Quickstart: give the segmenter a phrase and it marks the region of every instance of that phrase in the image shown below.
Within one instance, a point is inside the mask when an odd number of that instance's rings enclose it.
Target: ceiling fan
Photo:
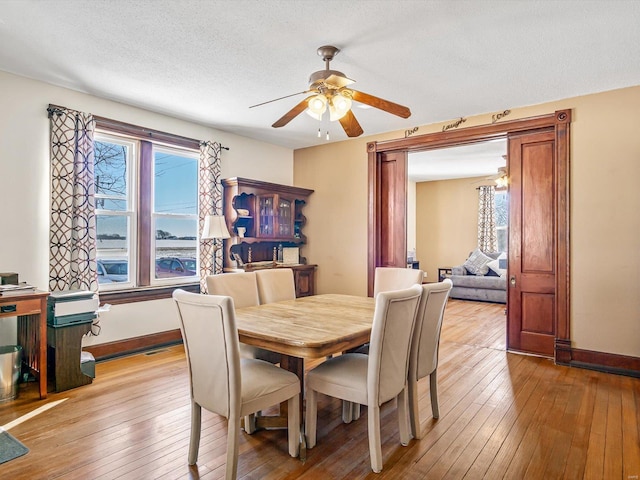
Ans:
[[[312,73],[309,79],[309,89],[304,91],[282,97],[251,106],[252,108],[301,94],[312,94],[300,102],[274,123],[271,127],[278,128],[284,126],[305,110],[314,118],[321,120],[324,113],[329,109],[330,121],[338,120],[348,137],[357,137],[363,133],[362,128],[351,110],[352,101],[354,101],[368,105],[407,119],[411,114],[410,108],[346,87],[356,82],[337,70],[330,70],[330,62],[340,50],[334,46],[322,46],[317,49],[318,55],[322,57],[325,62],[325,69]]]
[[[499,167],[496,174],[484,177],[484,179],[472,182],[476,184],[481,183],[485,183],[489,181],[495,182],[497,188],[507,188],[508,182],[507,167]]]

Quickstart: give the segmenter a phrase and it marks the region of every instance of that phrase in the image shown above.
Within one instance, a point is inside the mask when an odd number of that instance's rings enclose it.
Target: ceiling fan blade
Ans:
[[[248,108],[252,108],[260,106],[277,101],[294,96],[302,94],[308,93],[313,90],[308,90],[300,92],[281,97],[271,100],[254,105],[253,105]]]
[[[352,94],[352,100],[363,103],[401,117],[406,118],[410,117],[411,113],[409,108],[383,99],[358,91],[349,89]]]
[[[287,124],[298,115],[304,111],[308,106],[308,100],[313,97],[307,97],[295,106],[278,120],[271,126],[277,128],[284,126]]]
[[[363,132],[362,128],[350,109],[339,121],[342,126],[348,137],[356,137],[360,136]]]

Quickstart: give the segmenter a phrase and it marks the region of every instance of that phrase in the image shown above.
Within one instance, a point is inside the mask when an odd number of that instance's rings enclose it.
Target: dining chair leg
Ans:
[[[256,429],[256,414],[251,414],[244,417],[243,418],[243,424],[245,433],[250,434],[251,434],[255,433]]]
[[[225,477],[228,480],[235,480],[237,476],[237,470],[239,447],[239,442],[240,420],[236,418],[234,419],[229,419],[228,423],[227,446],[226,468]]]
[[[307,389],[306,394],[306,406],[305,425],[305,429],[307,448],[310,449],[314,447],[316,443],[316,434],[317,412],[317,392],[311,389]]]
[[[410,431],[408,421],[407,396],[408,390],[406,385],[405,387],[399,394],[397,398],[397,410],[399,429],[400,441],[403,446],[407,446],[409,443],[411,438],[410,435]]]
[[[433,418],[439,418],[439,408],[437,390],[437,369],[430,374],[430,393],[431,403]]]
[[[408,380],[408,387],[409,420],[411,431],[411,435],[416,439],[420,439],[422,438],[420,422],[419,416],[417,384],[417,380]]]
[[[188,465],[195,465],[198,458],[199,446],[201,434],[201,406],[194,401],[191,401],[191,431],[188,458]]]
[[[368,434],[370,455],[371,467],[374,472],[377,473],[381,472],[382,468],[381,434],[380,429],[380,407],[374,404],[368,405]]]
[[[288,434],[289,452],[290,456],[295,457],[299,456],[300,440],[300,415],[299,411],[300,405],[299,395],[296,394],[288,400]]]
[[[353,403],[345,400],[342,400],[342,417],[343,423],[347,424],[351,422],[353,419]]]
[[[361,414],[361,405],[358,403],[353,402],[355,403],[352,403],[352,420],[355,421],[359,419]]]

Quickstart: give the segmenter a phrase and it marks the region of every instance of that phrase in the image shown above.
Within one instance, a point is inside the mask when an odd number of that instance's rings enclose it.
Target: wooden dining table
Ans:
[[[300,404],[302,416],[304,385],[304,360],[322,358],[357,347],[368,342],[371,331],[375,303],[373,298],[338,294],[323,294],[290,300],[237,309],[235,313],[240,342],[282,354],[280,366],[298,375],[301,382],[301,399]],[[286,427],[287,421],[281,405],[281,415],[269,417],[256,417],[257,427],[267,428],[274,427]]]

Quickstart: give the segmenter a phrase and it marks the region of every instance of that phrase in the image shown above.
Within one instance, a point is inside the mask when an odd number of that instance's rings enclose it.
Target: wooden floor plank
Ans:
[[[482,450],[463,478],[471,479],[482,478],[486,475],[490,478],[500,478],[489,474],[497,471],[504,474],[518,446],[524,431],[533,414],[532,409],[538,406],[543,389],[540,388],[540,375],[536,374],[539,368],[546,365],[546,361],[538,358],[528,357],[522,361],[530,367],[528,376],[523,384],[519,384],[513,391],[513,400],[509,405],[508,409]]]
[[[586,458],[584,477],[586,479],[599,479],[603,478],[604,470],[604,459],[606,436],[606,426],[608,414],[608,405],[609,389],[603,378],[598,377],[598,383],[593,414],[593,418],[589,435],[589,440]]]
[[[499,374],[500,370],[494,363],[487,363],[481,368],[476,369],[473,375],[467,375],[447,392],[449,398],[441,396],[440,419],[434,420],[431,416],[430,408],[421,418],[428,420],[422,422],[422,429],[427,440],[424,439],[418,443],[418,447],[396,453],[394,460],[396,473],[402,473],[404,468],[410,469],[423,474],[430,469],[430,462],[421,460],[432,448],[436,448],[436,452],[441,451],[436,446],[451,439],[451,431],[456,432],[465,425],[458,422],[459,417],[464,416],[466,421],[472,417],[464,414],[468,408],[477,409],[482,405],[476,402],[477,398],[481,396],[483,391],[491,386],[492,379]],[[506,354],[502,352],[494,355],[498,357]],[[431,454],[430,458],[435,454]]]
[[[570,448],[566,459],[566,463],[563,478],[567,480],[583,478],[586,464],[586,458],[589,444],[589,440],[595,405],[595,400],[597,392],[597,381],[596,374],[593,373],[586,376],[581,383],[583,390],[579,411],[575,420],[575,428],[571,430],[572,438]]]
[[[622,448],[623,470],[622,478],[627,479],[640,478],[640,385],[631,378],[621,378],[622,431]]]
[[[531,473],[543,478],[558,479],[563,477],[572,440],[572,432],[580,409],[584,388],[576,379],[578,378],[575,369],[568,369],[565,386],[560,387],[564,390],[562,393],[562,400],[565,405],[564,410],[559,416],[551,415],[548,427],[551,431],[553,439],[545,461],[546,465],[539,465],[533,464],[529,466]]]
[[[508,477],[510,471],[525,478],[542,478],[547,468],[560,423],[568,402],[568,395],[571,385],[570,368],[564,368],[540,406],[535,419],[529,427],[521,445],[523,451],[529,451],[522,458],[523,462],[519,471],[515,469],[516,461],[512,461],[507,472]]]
[[[504,375],[495,380],[500,381],[500,386],[482,407],[488,409],[490,413],[486,420],[476,434],[468,440],[464,450],[445,474],[442,478],[451,479],[456,479],[463,478],[467,473],[487,444],[489,440],[509,409],[513,401],[512,391],[509,389],[511,379],[505,369]]]
[[[608,398],[604,459],[604,478],[622,478],[622,459],[623,447],[622,440],[623,436],[622,425],[622,409],[620,385],[620,378],[616,376],[609,380],[611,380]]]

